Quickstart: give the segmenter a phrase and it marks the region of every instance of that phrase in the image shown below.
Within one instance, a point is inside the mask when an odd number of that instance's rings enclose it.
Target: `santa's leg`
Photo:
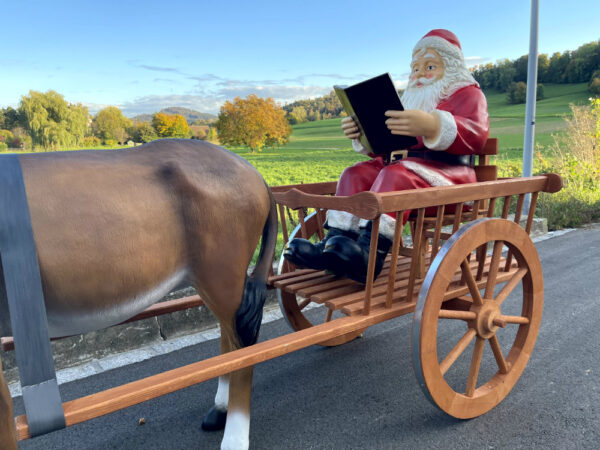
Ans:
[[[328,210],[325,227],[329,230],[324,239],[314,245],[306,239],[298,238],[294,239],[287,244],[283,253],[285,258],[296,266],[312,268],[318,270],[329,268],[327,262],[323,258],[323,250],[327,242],[334,237],[343,237],[353,241],[357,238],[359,230],[359,218],[347,212],[342,211]],[[339,180],[336,192],[336,196],[348,196],[370,189],[374,181],[383,167],[382,158],[376,158],[371,160],[360,162],[344,170]]]
[[[356,241],[341,237],[332,238],[326,245],[323,253],[329,269],[335,273],[362,283],[366,283],[366,278],[371,236],[371,221],[361,220],[359,235]],[[401,163],[394,163],[383,168],[371,187],[372,191],[381,192],[396,191],[414,189],[430,186],[427,182],[408,169]],[[392,244],[395,226],[395,213],[381,216],[374,277],[378,276],[381,271],[386,257]],[[410,211],[405,211],[403,218],[403,224],[408,218]]]

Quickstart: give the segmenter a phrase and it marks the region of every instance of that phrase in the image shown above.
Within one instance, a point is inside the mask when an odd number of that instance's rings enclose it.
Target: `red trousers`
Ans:
[[[352,195],[363,191],[386,192],[456,184],[476,182],[475,170],[469,166],[456,166],[443,163],[415,158],[409,158],[385,166],[381,157],[377,157],[370,160],[359,162],[345,169],[341,175],[337,187],[336,195],[343,196]],[[411,211],[405,211],[403,215],[403,224],[407,221]],[[390,214],[395,220],[395,213]]]

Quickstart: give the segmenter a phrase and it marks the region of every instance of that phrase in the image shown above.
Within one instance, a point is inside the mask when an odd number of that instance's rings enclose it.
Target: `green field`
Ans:
[[[330,119],[316,122],[309,122],[294,126],[289,145],[275,149],[266,149],[259,153],[252,154],[247,149],[233,149],[239,154],[252,163],[263,175],[268,183],[274,185],[317,182],[337,179],[344,168],[357,161],[367,158],[352,151],[351,143],[342,133],[340,127],[341,119]],[[500,165],[510,164],[520,166],[524,137],[525,105],[509,105],[506,101],[506,94],[492,91],[486,93],[489,109],[491,130],[490,136],[499,138],[500,152],[496,162]],[[565,125],[563,117],[570,113],[569,104],[587,104],[589,95],[586,84],[575,84],[571,85],[545,85],[545,99],[537,102],[536,111],[536,143],[547,147],[552,141],[551,134],[559,132]]]

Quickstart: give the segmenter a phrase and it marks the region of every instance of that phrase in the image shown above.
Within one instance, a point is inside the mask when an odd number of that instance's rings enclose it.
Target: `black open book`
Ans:
[[[396,135],[391,134],[385,123],[386,119],[385,112],[389,110],[404,110],[398,94],[388,72],[381,75],[350,86],[334,86],[335,91],[339,98],[347,114],[352,117],[361,131],[360,142],[369,152],[379,155],[388,155],[393,151],[406,149],[418,143],[416,138],[410,136]]]

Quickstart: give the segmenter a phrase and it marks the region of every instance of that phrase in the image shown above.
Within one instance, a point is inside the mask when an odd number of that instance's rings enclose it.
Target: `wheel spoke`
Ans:
[[[439,311],[439,318],[448,319],[457,319],[466,321],[475,319],[478,315],[474,312],[468,311],[450,310],[443,309]]]
[[[503,241],[496,241],[494,244],[491,262],[490,264],[484,298],[488,299],[493,297],[499,265],[500,258],[502,253]]]
[[[467,347],[476,335],[476,329],[470,328],[463,336],[459,341],[448,354],[444,359],[440,365],[440,369],[443,376],[447,371]]]
[[[500,373],[505,374],[508,372],[508,366],[506,362],[502,353],[498,339],[496,334],[489,339],[489,342],[500,371]]]
[[[463,276],[469,288],[473,301],[474,305],[479,306],[483,305],[483,303],[479,289],[471,271],[470,264],[466,258],[461,264],[461,268]]]
[[[530,322],[529,318],[522,316],[500,315],[496,317],[498,320],[513,324],[529,324]]]
[[[519,268],[513,276],[503,287],[494,300],[500,305],[503,303],[503,302],[514,289],[526,274],[529,270],[526,268]]]
[[[467,382],[466,395],[472,397],[475,391],[480,367],[484,348],[485,341],[486,340],[480,337],[477,337],[474,348],[473,355],[469,372],[469,377]]]

